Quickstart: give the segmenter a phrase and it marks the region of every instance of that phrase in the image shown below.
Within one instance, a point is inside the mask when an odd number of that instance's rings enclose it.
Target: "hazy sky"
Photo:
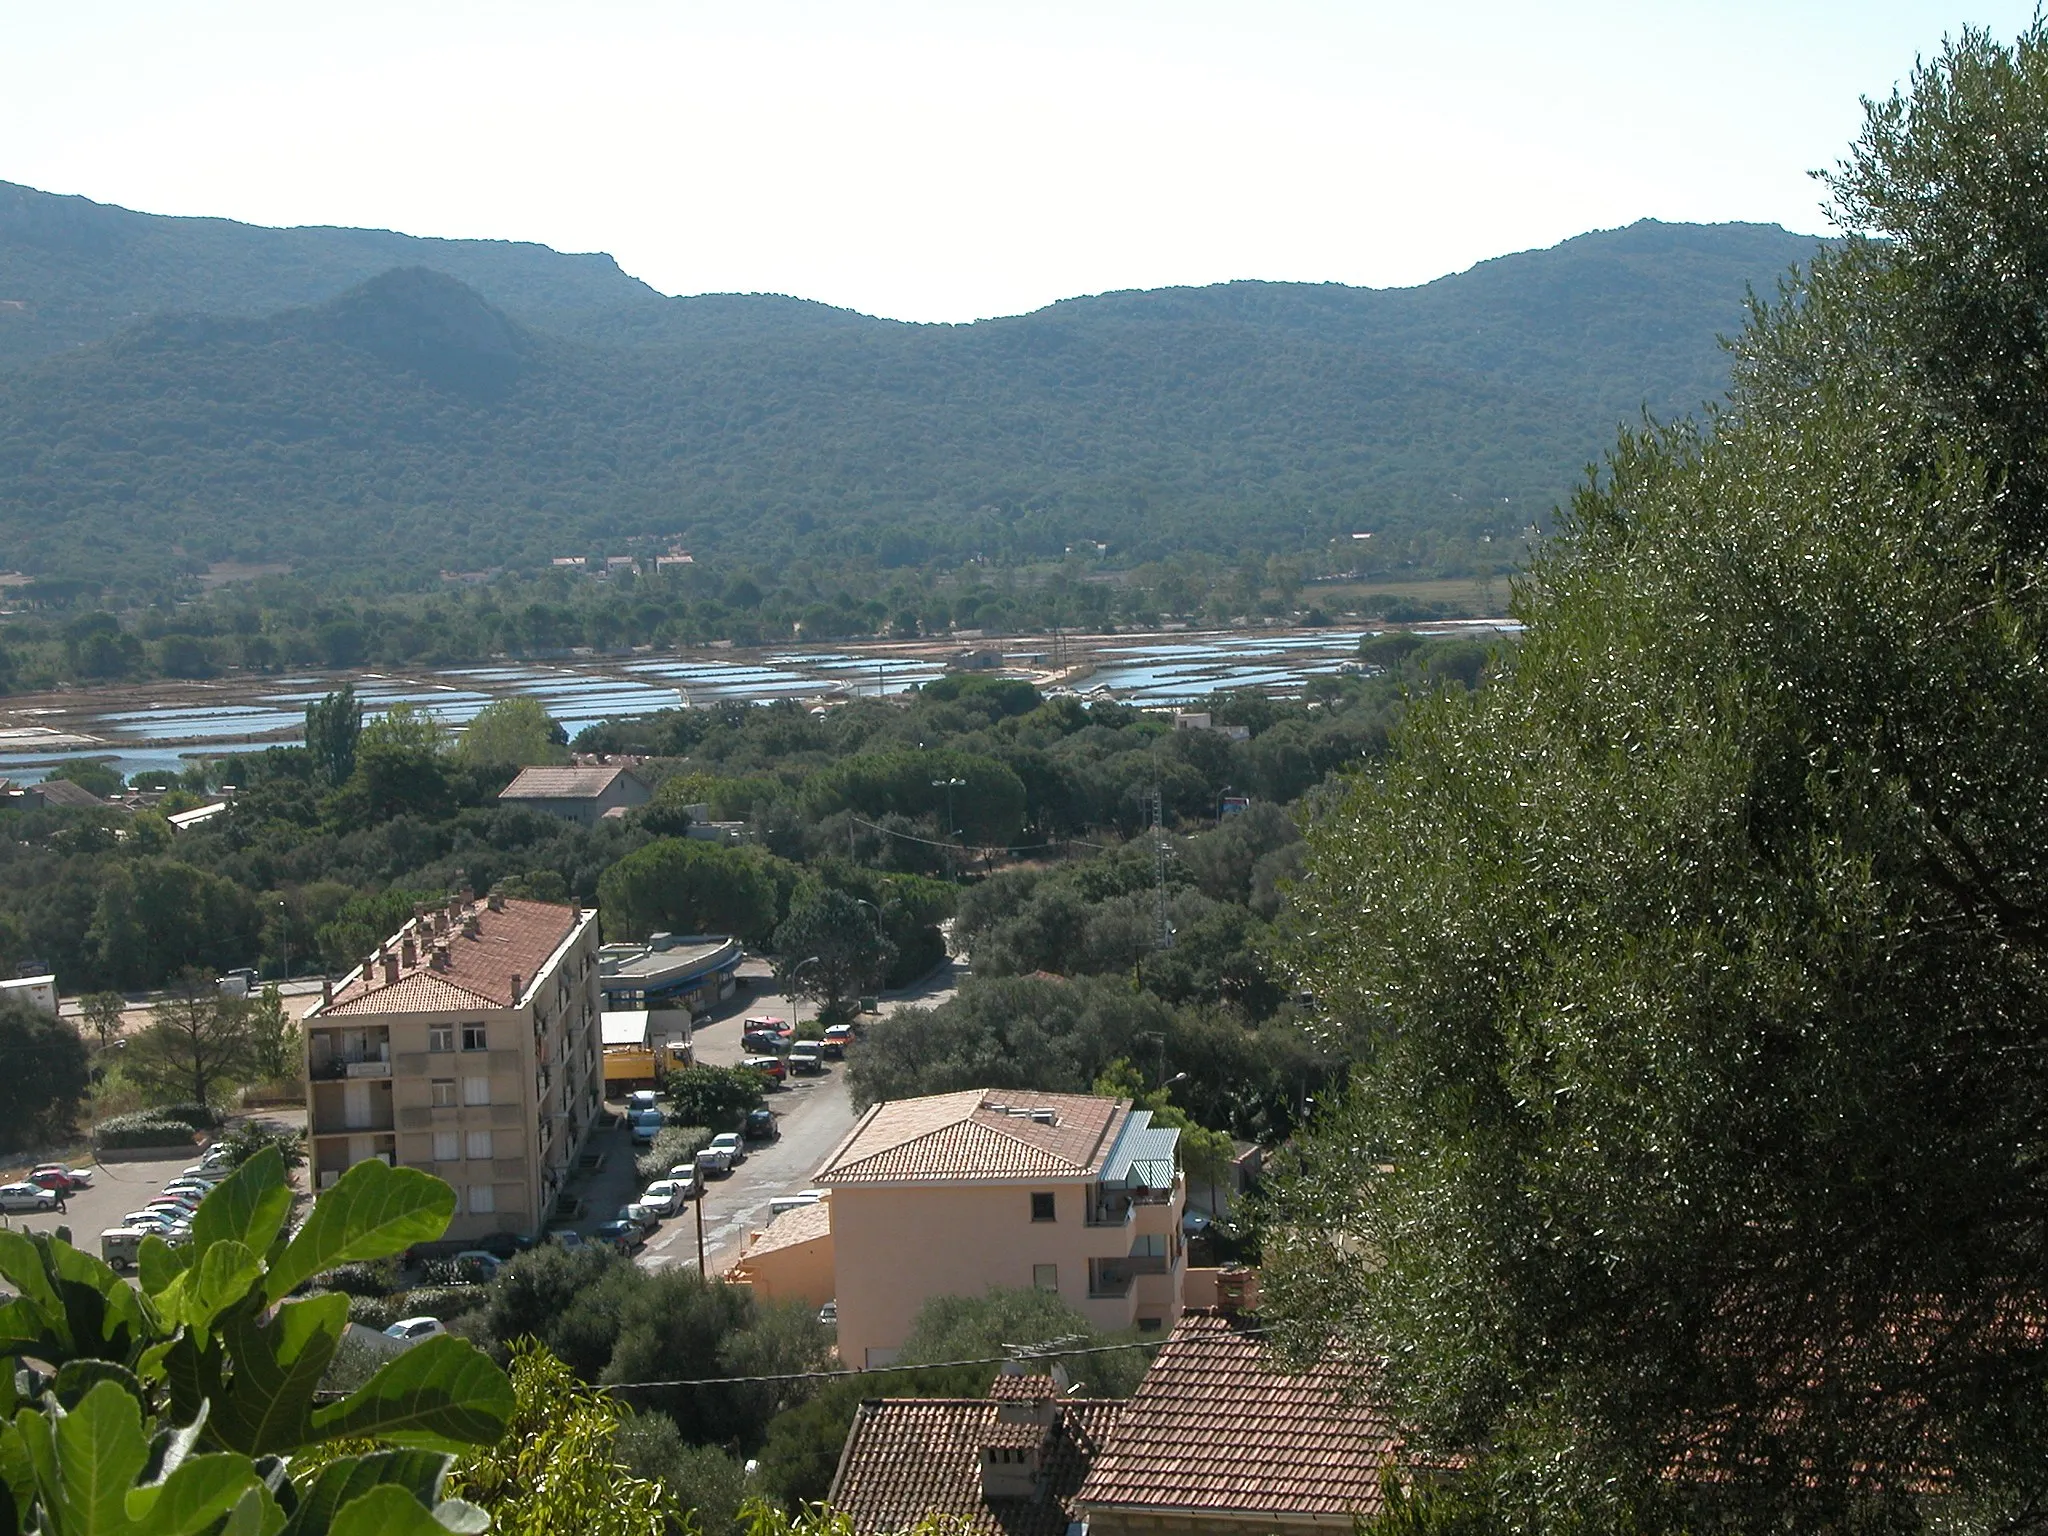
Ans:
[[[533,239],[566,250],[604,250],[664,292],[781,291],[899,318],[956,320],[1022,311],[1071,294],[1252,277],[1398,286],[1636,218],[1775,221],[1808,232],[1824,227],[1809,170],[1833,163],[1860,123],[1859,94],[1884,94],[1948,33],[1974,23],[2009,38],[2031,18],[2033,0],[1969,0],[1970,11],[1909,0],[1435,3],[889,3],[738,0],[734,3],[267,3],[83,2],[7,8],[0,106],[0,178],[155,212],[394,228],[415,234]]]

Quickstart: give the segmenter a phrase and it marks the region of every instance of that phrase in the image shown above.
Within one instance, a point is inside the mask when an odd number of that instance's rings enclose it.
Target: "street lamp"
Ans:
[[[967,782],[964,778],[951,777],[944,779],[932,780],[932,787],[942,787],[948,790],[948,836],[958,838],[962,835],[957,826],[954,807],[954,791],[959,787],[964,787]]]
[[[282,899],[276,903],[282,915],[280,932],[283,952],[283,971],[280,983],[280,990],[284,983],[288,983],[290,979],[289,948],[289,927],[290,917],[287,903]]]

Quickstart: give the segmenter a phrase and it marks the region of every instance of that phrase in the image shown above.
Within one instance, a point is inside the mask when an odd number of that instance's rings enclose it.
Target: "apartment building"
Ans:
[[[1180,1314],[1185,1257],[1181,1225],[1186,1189],[1176,1166],[1178,1131],[1151,1126],[1151,1114],[1119,1099],[1010,1090],[970,1091],[873,1105],[828,1158],[814,1180],[833,1191],[829,1203],[841,1357],[851,1365],[873,1367],[893,1362],[919,1308],[929,1297],[1033,1286],[1057,1293],[1100,1328],[1169,1329]]]
[[[373,1157],[435,1173],[457,1189],[457,1209],[446,1238],[468,1242],[495,1233],[538,1234],[601,1107],[602,1082],[597,912],[498,896],[477,900],[466,894],[424,908],[336,986],[305,1016],[310,1172],[315,1189],[326,1188],[349,1165]]]

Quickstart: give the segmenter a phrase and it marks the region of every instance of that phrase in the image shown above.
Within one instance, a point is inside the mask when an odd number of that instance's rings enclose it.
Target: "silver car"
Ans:
[[[0,1184],[0,1211],[13,1212],[43,1212],[56,1210],[60,1199],[56,1192],[32,1183]]]

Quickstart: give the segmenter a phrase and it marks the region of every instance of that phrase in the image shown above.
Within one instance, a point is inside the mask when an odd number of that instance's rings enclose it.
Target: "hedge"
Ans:
[[[635,1156],[635,1175],[641,1186],[666,1177],[672,1167],[690,1161],[712,1138],[712,1132],[703,1126],[667,1126],[658,1132],[651,1146]]]
[[[110,1149],[153,1147],[192,1147],[197,1128],[187,1118],[168,1113],[163,1109],[149,1109],[111,1117],[94,1129],[95,1144]],[[190,1106],[172,1106],[173,1109],[186,1109]]]

